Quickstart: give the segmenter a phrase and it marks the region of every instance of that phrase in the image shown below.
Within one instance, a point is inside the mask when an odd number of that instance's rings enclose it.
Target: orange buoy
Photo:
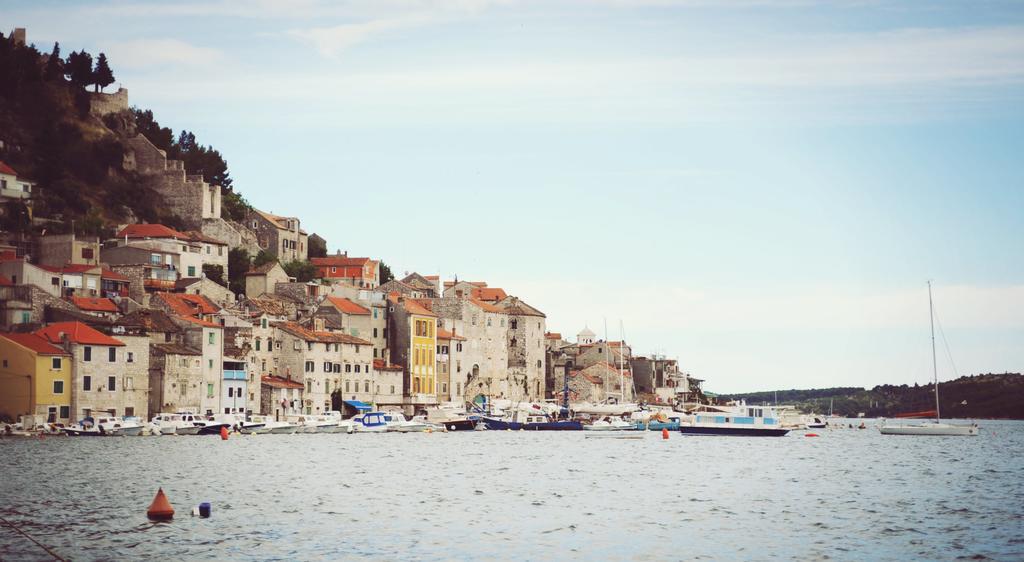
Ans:
[[[662,438],[666,440],[669,439],[669,432],[667,428],[662,428]]]
[[[805,434],[805,437],[819,437],[819,435],[815,433],[809,433]]]
[[[229,434],[226,426],[222,426],[220,431],[220,435],[223,441],[224,440],[228,440]]]
[[[147,515],[150,519],[157,520],[169,520],[173,518],[174,510],[167,498],[161,487],[158,491],[153,501],[147,511]]]

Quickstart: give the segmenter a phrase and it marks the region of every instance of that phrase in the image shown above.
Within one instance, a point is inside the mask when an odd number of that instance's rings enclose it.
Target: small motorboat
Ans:
[[[89,416],[70,426],[64,427],[62,430],[66,435],[79,437],[100,436],[116,436],[121,434],[117,433],[121,426],[119,418],[113,417],[95,417]]]
[[[426,421],[426,416],[415,416],[410,420],[405,419],[403,414],[396,412],[392,412],[386,417],[390,417],[388,431],[395,431],[404,433],[417,432],[421,432],[429,430],[433,431],[439,428],[433,424]]]
[[[367,432],[372,433],[387,432],[389,424],[388,418],[390,413],[382,412],[365,412],[355,416],[351,419],[357,432],[362,433]]]
[[[583,429],[589,431],[634,431],[638,430],[636,424],[628,422],[619,418],[606,418],[597,420],[589,424],[583,425]]]

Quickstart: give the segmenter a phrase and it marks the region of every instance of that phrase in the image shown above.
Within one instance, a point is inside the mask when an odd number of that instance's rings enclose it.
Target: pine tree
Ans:
[[[73,85],[83,87],[87,86],[93,83],[93,68],[92,56],[84,50],[80,52],[73,52],[69,55],[65,64],[65,73]]]
[[[108,61],[104,53],[101,52],[98,57],[92,79],[96,87],[96,91],[102,91],[102,89],[116,81],[112,72],[109,66]]]
[[[45,68],[45,79],[49,81],[55,81],[59,79],[63,79],[64,73],[64,66],[63,61],[60,56],[60,47],[58,42],[55,42],[53,49],[50,55]]]

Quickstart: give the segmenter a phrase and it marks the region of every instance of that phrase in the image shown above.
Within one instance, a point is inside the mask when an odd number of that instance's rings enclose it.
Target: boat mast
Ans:
[[[604,318],[604,348],[605,362],[606,366],[610,366],[609,359],[609,348],[607,322],[607,318]],[[608,379],[606,372],[604,377],[603,375],[605,390],[605,402],[609,404]]]
[[[937,368],[936,353],[934,331],[934,317],[932,299],[931,283],[929,279],[928,284],[930,321],[931,329],[931,337],[933,361],[933,374],[936,409],[936,423],[940,422],[939,396],[938,391]]]
[[[619,358],[619,367],[620,389],[620,403],[626,403],[623,373],[624,347],[625,347],[623,328],[622,322],[620,318],[620,335]]]

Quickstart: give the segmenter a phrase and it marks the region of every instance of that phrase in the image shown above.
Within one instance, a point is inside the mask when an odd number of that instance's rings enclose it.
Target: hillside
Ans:
[[[20,45],[0,33],[0,114],[0,159],[15,169],[20,176],[35,183],[32,211],[18,202],[8,203],[0,217],[0,230],[23,235],[44,231],[58,233],[70,231],[72,223],[77,234],[111,236],[116,225],[128,222],[157,222],[180,228],[183,222],[168,211],[159,194],[148,188],[138,175],[124,165],[127,150],[122,134],[125,124],[143,134],[171,158],[182,160],[188,174],[202,174],[205,180],[225,187],[223,208],[226,218],[241,216],[248,205],[231,190],[227,164],[216,149],[199,144],[188,130],[175,137],[169,128],[161,127],[151,112],[135,109],[101,119],[89,110],[94,102],[104,96],[97,91],[113,82],[113,72],[101,52],[94,67],[90,54],[76,51],[63,60],[57,44],[49,54],[40,53],[33,45]]]
[[[831,402],[836,415],[855,416],[862,412],[869,417],[892,417],[899,413],[934,410],[934,390],[931,384],[922,386],[916,385],[880,385],[869,390],[861,388],[835,388],[800,390],[785,390],[719,395],[720,400],[744,399],[751,403],[774,402],[796,406],[806,412],[827,413]],[[940,405],[943,417],[1009,419],[1024,419],[1024,376],[1018,373],[968,375],[951,381],[939,383]]]

